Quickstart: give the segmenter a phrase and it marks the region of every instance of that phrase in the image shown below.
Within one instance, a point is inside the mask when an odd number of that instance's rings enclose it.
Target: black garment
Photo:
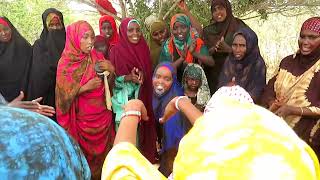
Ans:
[[[39,97],[43,97],[41,104],[49,105],[55,107],[55,95],[56,75],[56,71],[58,62],[64,49],[66,36],[65,30],[63,22],[63,16],[61,12],[53,8],[49,8],[42,13],[43,28],[40,39],[36,40],[33,47],[33,52],[32,65],[30,75],[28,90],[28,100],[32,100]],[[48,30],[46,21],[47,17],[51,13],[58,15],[63,27],[61,30]]]
[[[28,81],[27,83],[32,56],[32,48],[30,44],[24,37],[22,37],[18,31],[6,17],[0,17],[0,18],[4,20],[8,23],[10,28],[12,32],[12,36],[10,42],[0,42],[0,92],[7,101],[11,101],[20,94],[20,90],[26,92]]]

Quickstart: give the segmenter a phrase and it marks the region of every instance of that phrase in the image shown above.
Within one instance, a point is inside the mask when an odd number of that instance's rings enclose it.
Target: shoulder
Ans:
[[[293,56],[294,56],[292,53],[291,55],[287,56],[281,60],[280,64],[280,68],[286,68],[292,64],[293,61],[294,63],[294,59]]]

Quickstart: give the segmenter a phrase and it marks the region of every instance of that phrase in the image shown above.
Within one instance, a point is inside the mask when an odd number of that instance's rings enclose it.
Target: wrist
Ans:
[[[135,120],[137,120],[139,123],[141,119],[141,112],[136,110],[125,110],[122,114],[120,119],[122,119],[120,120],[126,119],[130,117],[130,119]]]
[[[186,100],[189,98],[186,96],[180,96],[176,98],[178,99],[175,100],[175,107],[179,112],[180,110],[181,104],[180,106],[181,101]]]

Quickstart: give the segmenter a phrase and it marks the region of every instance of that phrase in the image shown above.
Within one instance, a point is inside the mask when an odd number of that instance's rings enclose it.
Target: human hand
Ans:
[[[184,0],[181,0],[177,5],[180,10],[185,13],[189,12],[189,10]]]
[[[141,119],[147,121],[149,118],[147,114],[147,110],[146,110],[145,106],[141,100],[137,99],[131,99],[133,100],[129,100],[126,105],[123,106],[124,112],[131,111],[137,111],[141,112]]]
[[[191,54],[195,51],[196,45],[196,40],[194,39],[192,39],[192,41],[189,47],[189,51]]]
[[[280,97],[280,98],[274,100],[269,103],[269,110],[272,112],[276,112],[279,108],[285,104],[284,102],[285,98],[284,97]]]
[[[177,100],[179,96],[178,96],[174,98],[167,104],[167,106],[165,108],[163,116],[159,119],[160,124],[161,123],[164,123],[169,120],[172,116],[178,112],[177,108],[175,106],[176,100]]]
[[[275,114],[279,116],[279,117],[283,117],[284,118],[288,116],[288,115],[292,115],[294,110],[293,109],[294,107],[286,105],[284,105],[280,107],[275,111]]]
[[[229,83],[228,82],[226,86],[232,87],[230,86],[236,86],[236,84],[235,77],[233,77],[231,81]]]
[[[216,52],[227,53],[228,53],[232,52],[232,48],[224,41],[224,37],[220,37],[222,38],[217,42],[215,49]]]
[[[101,68],[101,70],[110,72],[110,74],[113,74],[115,71],[115,69],[111,62],[108,60],[102,60],[104,61],[99,61],[98,64],[100,70]]]
[[[124,77],[126,82],[131,82],[135,83],[140,84],[139,70],[138,69],[134,67],[131,71],[130,74],[129,74]]]
[[[85,87],[85,91],[90,91],[95,89],[99,87],[99,85],[100,87],[102,82],[101,78],[97,77],[94,78],[89,80],[83,87],[84,89]]]

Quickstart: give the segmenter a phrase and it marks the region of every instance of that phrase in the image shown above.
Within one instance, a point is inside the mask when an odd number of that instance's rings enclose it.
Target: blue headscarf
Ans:
[[[165,67],[169,69],[172,75],[173,82],[172,85],[168,91],[164,94],[160,96],[159,96],[154,93],[153,98],[153,109],[155,116],[156,121],[160,121],[159,120],[163,115],[166,106],[174,97],[184,95],[182,86],[178,83],[176,72],[174,68],[171,64],[172,63],[164,62],[164,63],[160,63],[155,69],[153,77],[155,76],[157,70],[161,67]],[[164,137],[162,138],[163,140],[163,146],[162,151],[164,151],[170,148],[174,147],[178,148],[179,143],[182,137],[184,136],[185,132],[185,124],[183,120],[182,113],[178,112],[167,121],[163,126],[163,131]]]
[[[242,28],[234,34],[233,39],[238,35],[242,35],[246,41],[246,51],[245,55],[242,60],[237,60],[234,56],[232,52],[225,62],[224,66],[219,78],[219,83],[218,88],[227,85],[234,78],[237,85],[238,85],[245,89],[249,93],[256,103],[260,97],[261,94],[266,84],[266,66],[264,61],[260,53],[258,45],[258,38],[255,32],[249,28]]]

